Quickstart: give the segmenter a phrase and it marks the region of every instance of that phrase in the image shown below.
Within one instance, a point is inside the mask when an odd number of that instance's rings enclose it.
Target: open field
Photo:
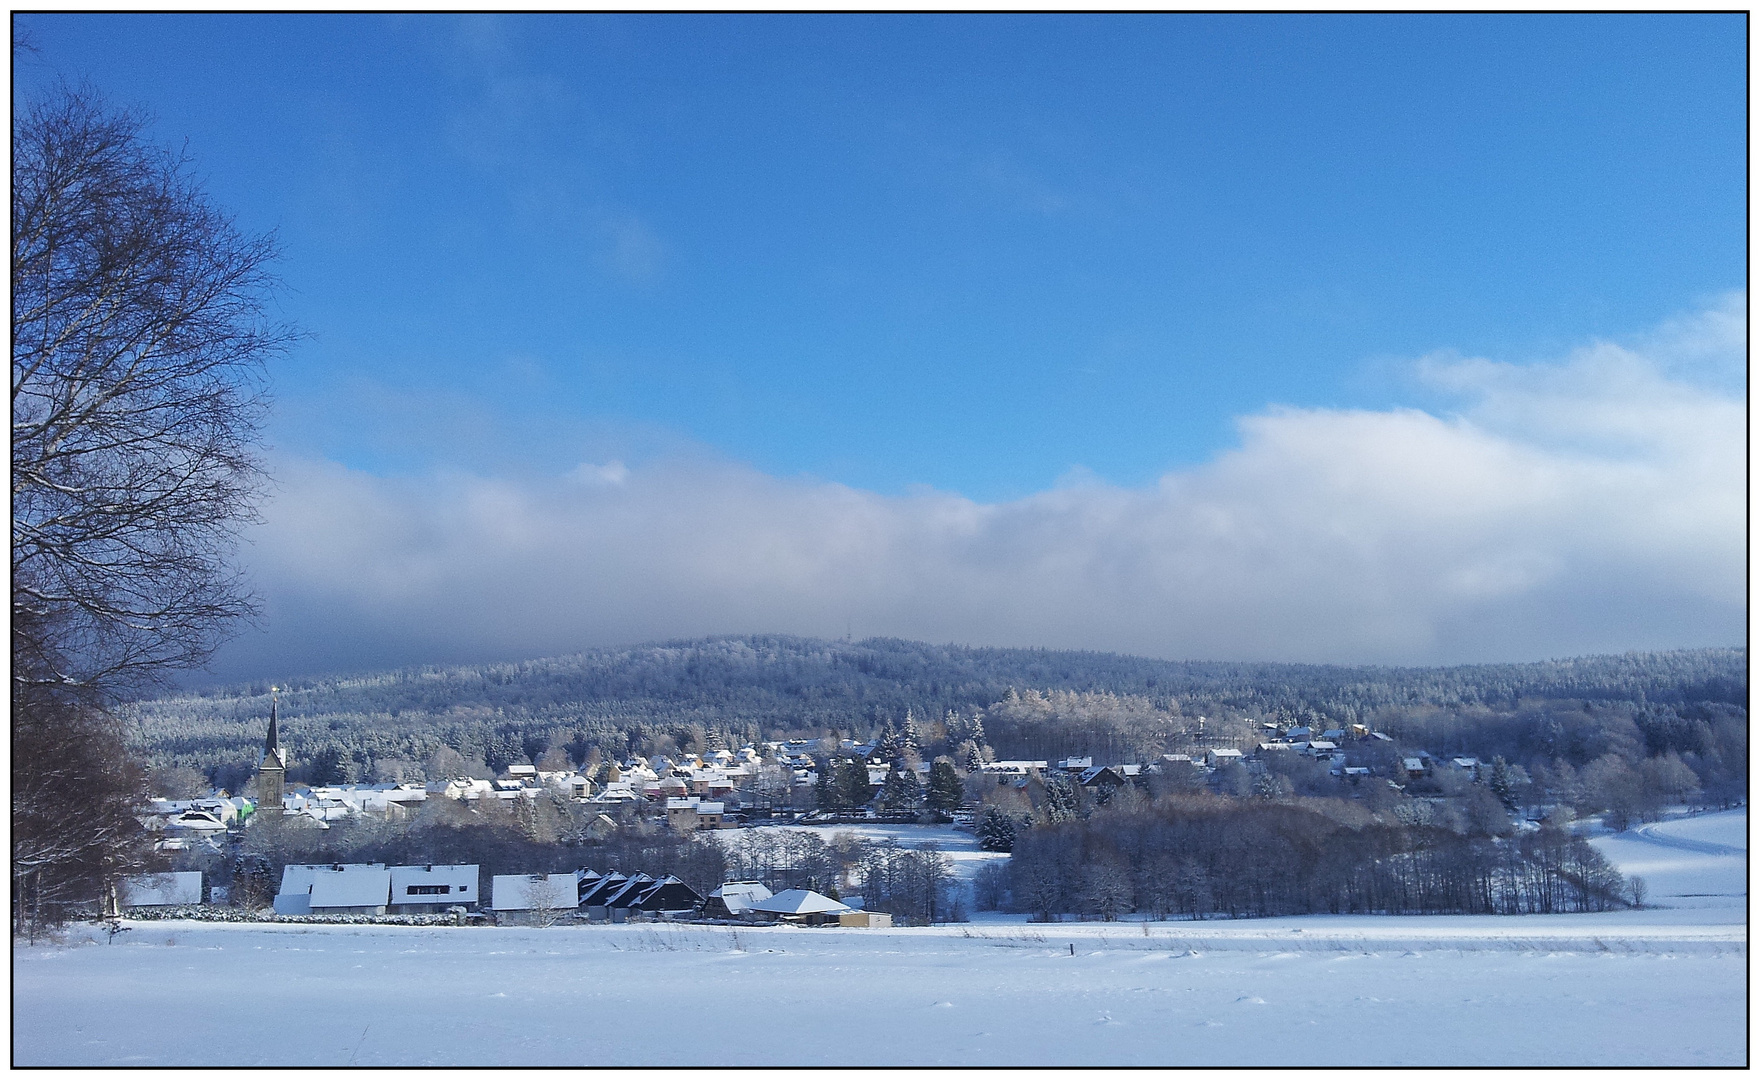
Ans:
[[[1638,835],[1596,840],[1612,857],[1647,857],[1653,896],[1709,890],[1698,905],[1605,914],[1508,918],[1347,916],[1204,922],[1030,924],[1012,915],[929,929],[866,930],[647,926],[482,929],[138,922],[112,945],[77,929],[64,945],[14,948],[14,1052],[16,1065],[545,1065],[886,1064],[1443,1065],[1728,1065],[1746,1062],[1746,904],[1723,852],[1670,847]],[[1653,837],[1745,850],[1745,811],[1657,825]]]

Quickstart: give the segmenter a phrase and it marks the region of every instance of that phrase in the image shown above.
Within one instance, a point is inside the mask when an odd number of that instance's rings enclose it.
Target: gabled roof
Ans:
[[[770,899],[773,894],[767,886],[756,882],[738,882],[725,884],[711,893],[710,898],[719,898],[732,914],[740,914],[749,909],[756,903]]]
[[[752,905],[752,910],[780,914],[803,914],[839,912],[849,910],[848,906],[811,890],[793,889],[778,894]]]
[[[492,880],[492,895],[493,909],[499,911],[515,911],[532,910],[537,907],[563,909],[575,907],[576,894],[576,878],[573,872],[557,874],[511,875],[495,875]]]
[[[690,910],[700,907],[704,902],[704,898],[680,879],[669,875],[655,882],[643,891],[631,906],[646,911],[675,911]]]
[[[325,869],[314,872],[310,896],[310,904],[313,910],[337,907],[374,907],[387,905],[390,892],[390,872],[386,869],[360,869],[338,870]]]
[[[633,875],[619,888],[605,893],[602,898],[593,903],[610,907],[633,907],[640,896],[654,881],[652,877],[640,871]]]
[[[456,890],[464,886],[476,886],[479,879],[479,866],[475,864],[431,864],[417,865],[393,866],[389,868],[393,903],[423,902],[408,899],[408,887],[412,885],[451,885]],[[477,899],[472,895],[466,899]]]
[[[583,882],[579,896],[579,904],[596,906],[605,904],[605,898],[618,890],[630,879],[626,876],[613,870],[589,886]]]

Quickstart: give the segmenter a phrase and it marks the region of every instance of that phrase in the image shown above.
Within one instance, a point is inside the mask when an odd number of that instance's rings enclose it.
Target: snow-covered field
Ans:
[[[630,926],[482,929],[142,922],[109,945],[77,930],[63,946],[14,947],[14,1063],[20,1065],[666,1065],[767,1064],[1726,1065],[1746,1063],[1745,811],[1661,823],[1645,833],[1596,840],[1611,857],[1650,880],[1653,902],[1698,905],[1606,914],[1503,918],[1311,917],[1230,922],[1028,924],[1018,917],[989,916],[967,925],[895,930]]]

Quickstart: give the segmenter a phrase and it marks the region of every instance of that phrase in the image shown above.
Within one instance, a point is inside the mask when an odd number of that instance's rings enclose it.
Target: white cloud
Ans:
[[[1460,398],[1459,412],[1275,409],[1241,419],[1239,447],[1144,490],[1115,488],[1078,472],[1054,489],[1014,502],[991,505],[936,491],[892,498],[831,483],[778,479],[735,464],[684,459],[637,466],[585,464],[550,482],[451,474],[418,480],[377,478],[322,461],[288,460],[248,560],[269,603],[269,631],[235,645],[224,670],[310,670],[474,657],[533,655],[662,637],[756,631],[901,636],[941,641],[1119,650],[1166,657],[1415,663],[1508,659],[1745,641],[1745,407],[1739,396],[1683,371],[1727,370],[1746,342],[1728,331],[1729,304],[1630,346],[1596,343],[1550,365],[1519,366],[1479,359],[1423,360],[1422,375]]]

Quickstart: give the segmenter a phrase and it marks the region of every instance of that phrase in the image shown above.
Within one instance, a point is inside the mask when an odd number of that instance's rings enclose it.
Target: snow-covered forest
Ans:
[[[861,739],[914,715],[927,755],[950,752],[960,721],[979,716],[998,757],[1094,756],[1101,761],[1139,761],[1164,751],[1205,717],[1207,733],[1250,737],[1255,722],[1368,723],[1415,748],[1581,768],[1612,751],[1635,760],[1672,753],[1687,761],[1705,790],[1746,790],[1746,649],[1700,649],[1500,665],[1402,668],[1163,661],[1105,653],[959,647],[895,640],[840,641],[749,635],[666,643],[515,663],[406,669],[375,674],[282,682],[281,713],[296,780],[339,782],[421,776],[420,767],[443,745],[495,772],[559,747],[577,763],[693,748],[715,733],[732,743],[837,733]],[[133,707],[137,745],[155,766],[190,766],[225,787],[241,785],[255,759],[268,711],[268,680],[139,702]]]

